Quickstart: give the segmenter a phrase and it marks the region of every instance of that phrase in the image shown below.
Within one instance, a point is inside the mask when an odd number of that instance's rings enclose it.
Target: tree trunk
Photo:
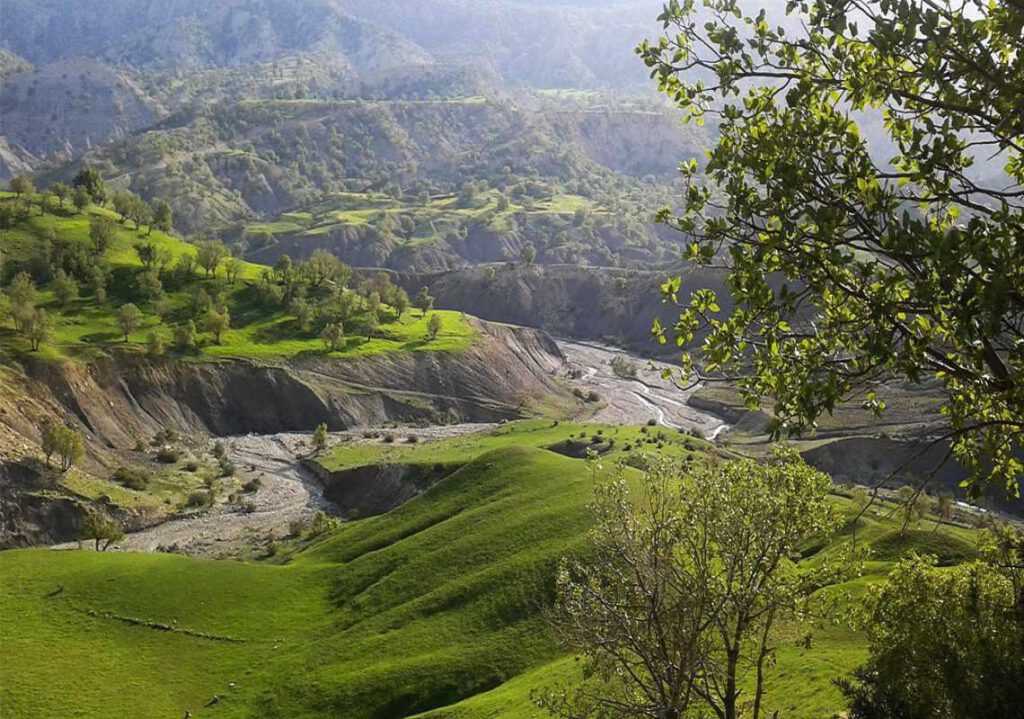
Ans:
[[[737,719],[736,705],[737,685],[737,680],[738,652],[732,651],[728,652],[727,667],[727,679],[726,690],[724,698],[724,709],[725,719]]]

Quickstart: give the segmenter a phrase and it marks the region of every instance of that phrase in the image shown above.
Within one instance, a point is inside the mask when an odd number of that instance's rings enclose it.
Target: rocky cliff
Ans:
[[[400,275],[399,280],[411,293],[426,285],[436,298],[438,308],[470,311],[486,320],[534,326],[559,336],[588,340],[610,341],[648,355],[674,357],[679,350],[672,344],[661,346],[651,338],[652,321],[658,316],[669,328],[673,320],[673,309],[663,303],[659,287],[667,277],[679,275],[680,269],[667,268],[661,272],[573,266],[526,267],[506,264],[429,274]],[[708,287],[718,291],[725,311],[729,309],[722,274],[706,271],[684,270],[680,298],[685,300],[693,290]]]

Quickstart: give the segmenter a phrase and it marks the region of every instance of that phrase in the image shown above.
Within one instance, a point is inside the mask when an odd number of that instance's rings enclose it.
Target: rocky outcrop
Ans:
[[[493,421],[521,416],[545,405],[568,401],[568,392],[554,378],[564,359],[555,342],[542,331],[476,322],[477,339],[466,349],[458,352],[413,351],[348,360],[319,358],[264,364],[241,359],[207,362],[173,360],[109,359],[88,365],[37,363],[26,364],[22,386],[47,397],[49,412],[81,426],[95,446],[126,449],[163,428],[218,436],[310,430],[325,422],[331,430],[396,421]],[[41,417],[21,425],[30,433]],[[14,406],[26,401],[14,396]]]
[[[407,502],[446,477],[457,468],[444,465],[429,467],[407,464],[394,464],[372,465],[335,472],[327,471],[319,462],[309,461],[303,464],[320,480],[326,498],[330,500],[347,516],[351,518],[371,516],[387,512]]]
[[[807,463],[831,475],[835,480],[871,486],[885,482],[888,487],[897,487],[903,484],[919,485],[925,478],[930,478],[928,488],[929,493],[951,493],[959,499],[966,499],[966,495],[960,484],[969,474],[963,466],[950,456],[948,441],[939,442],[925,439],[901,440],[884,437],[858,436],[838,439],[816,446],[801,453]],[[981,505],[1017,516],[1024,516],[1024,503],[1018,498],[1009,497],[1005,489],[995,486],[985,487]]]
[[[0,549],[57,543],[73,539],[85,518],[87,510],[81,501],[64,493],[48,492],[48,484],[44,472],[28,463],[16,462],[0,462]]]

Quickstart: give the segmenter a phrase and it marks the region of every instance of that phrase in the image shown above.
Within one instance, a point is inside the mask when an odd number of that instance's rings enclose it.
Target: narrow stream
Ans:
[[[611,424],[642,424],[652,420],[666,427],[699,432],[701,436],[713,440],[729,427],[721,418],[687,405],[687,399],[699,388],[681,389],[661,376],[663,369],[676,369],[667,363],[648,360],[620,349],[593,342],[559,341],[559,345],[572,367],[579,371],[579,378],[571,383],[586,392],[595,391],[603,404],[594,416],[594,420]],[[629,361],[636,368],[636,378],[621,377],[613,371],[611,361],[618,357]]]

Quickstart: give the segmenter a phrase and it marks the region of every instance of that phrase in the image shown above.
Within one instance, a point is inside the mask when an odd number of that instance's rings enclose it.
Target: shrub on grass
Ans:
[[[169,447],[163,447],[156,453],[156,461],[162,464],[176,464],[181,458],[181,453],[176,449]]]
[[[141,469],[121,466],[114,471],[113,479],[127,488],[139,491],[147,489],[152,478],[151,474]]]
[[[188,497],[185,505],[190,508],[201,508],[213,506],[215,496],[212,490],[206,491],[196,491],[191,493]]]

